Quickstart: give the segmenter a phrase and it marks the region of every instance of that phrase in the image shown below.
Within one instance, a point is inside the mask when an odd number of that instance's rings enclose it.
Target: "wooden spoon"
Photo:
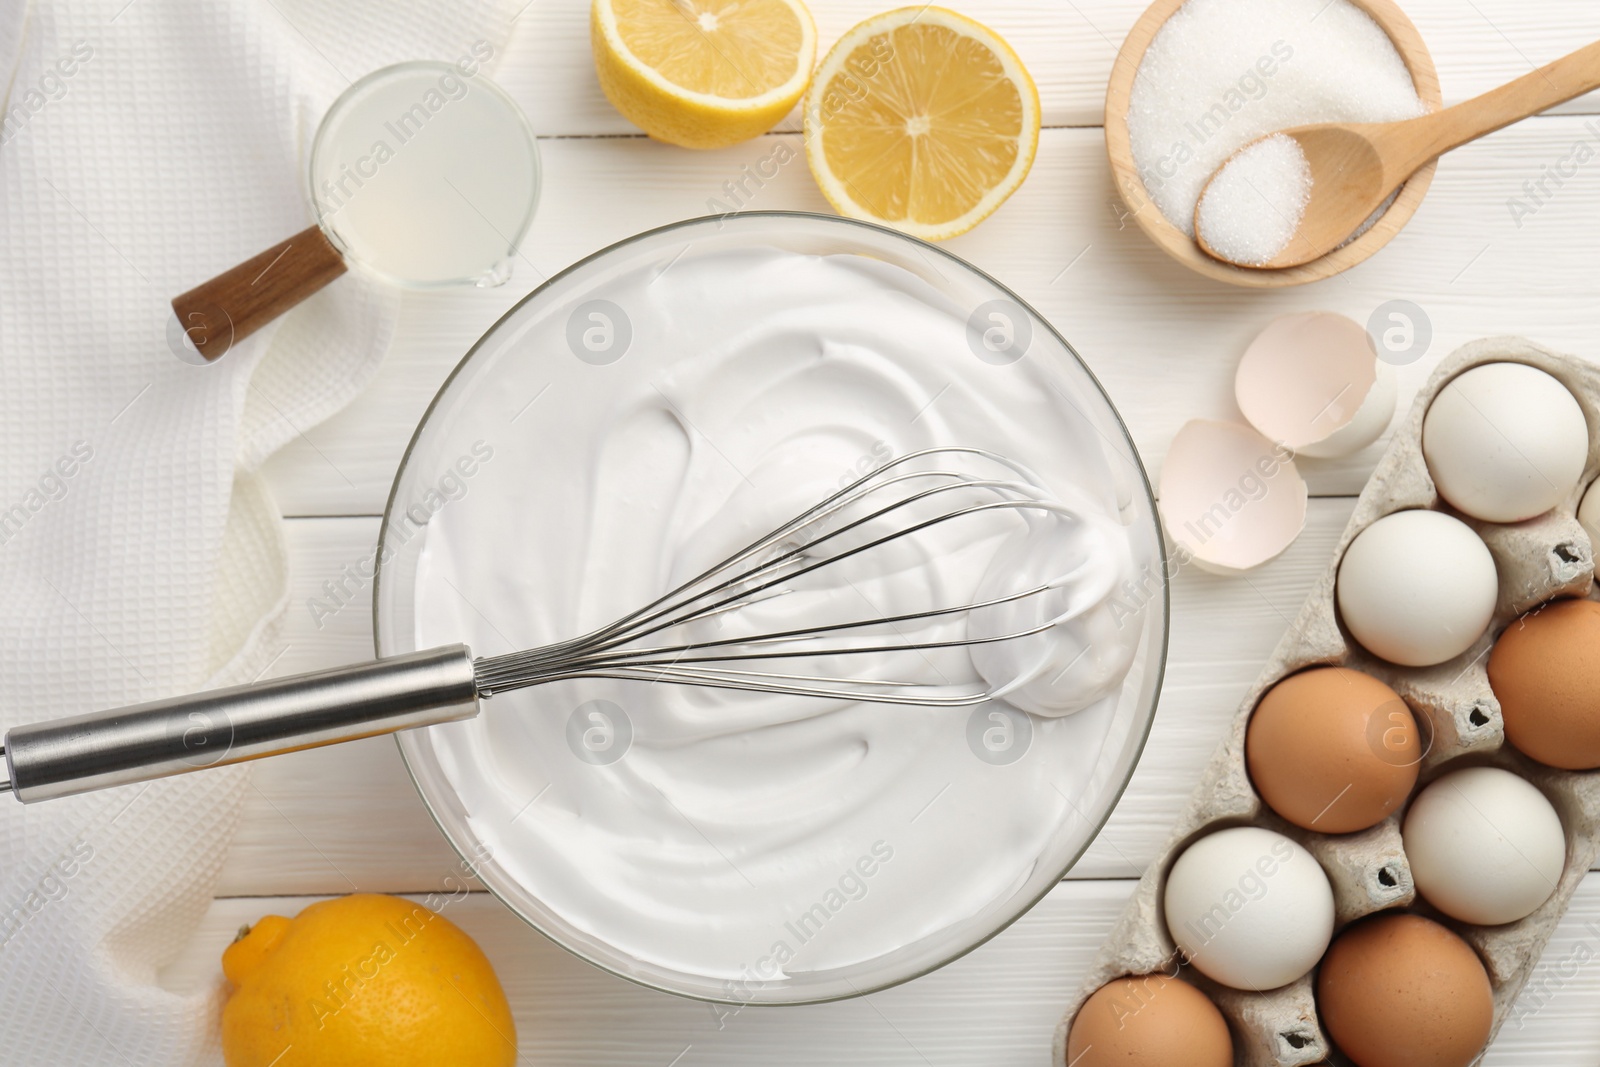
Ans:
[[[1600,86],[1600,42],[1595,42],[1509,83],[1460,104],[1413,119],[1384,123],[1327,123],[1297,127],[1281,133],[1297,142],[1309,165],[1312,179],[1309,202],[1287,246],[1266,262],[1236,264],[1259,269],[1278,269],[1302,265],[1328,253],[1350,238],[1414,172],[1443,153]],[[1212,183],[1238,154],[1267,138],[1260,138],[1241,148],[1208,179],[1195,209],[1195,239],[1204,252],[1224,262],[1232,262],[1208,245],[1200,230],[1200,210]]]

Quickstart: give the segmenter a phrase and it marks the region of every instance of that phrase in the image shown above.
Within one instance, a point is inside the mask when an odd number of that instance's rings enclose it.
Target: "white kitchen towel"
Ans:
[[[350,274],[210,367],[184,365],[169,350],[170,297],[310,224],[302,170],[319,115],[348,82],[385,64],[415,58],[458,59],[484,40],[499,54],[519,3],[508,0],[15,0],[0,0],[0,556],[0,728],[251,679],[270,664],[287,591],[281,521],[255,470],[274,450],[345,404],[378,366],[397,317],[398,294]],[[26,807],[0,796],[0,1059],[7,1067],[216,1063],[219,987],[194,997],[164,991],[157,980],[207,906],[248,785],[247,771],[232,768]]]

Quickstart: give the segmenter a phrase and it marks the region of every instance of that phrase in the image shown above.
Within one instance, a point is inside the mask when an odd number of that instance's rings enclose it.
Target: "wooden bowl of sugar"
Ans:
[[[1194,203],[1206,179],[1238,147],[1273,130],[1320,121],[1385,121],[1443,107],[1434,61],[1413,24],[1392,0],[1155,0],[1130,31],[1113,65],[1106,98],[1104,126],[1114,184],[1132,219],[1165,252],[1199,274],[1235,285],[1262,288],[1293,286],[1326,278],[1362,262],[1393,238],[1414,214],[1434,177],[1434,162],[1417,171],[1365,231],[1329,254],[1304,265],[1274,270],[1244,268],[1205,255],[1191,236]],[[1163,210],[1186,220],[1177,226]],[[1146,78],[1135,88],[1147,60]],[[1171,21],[1186,6],[1182,21]]]

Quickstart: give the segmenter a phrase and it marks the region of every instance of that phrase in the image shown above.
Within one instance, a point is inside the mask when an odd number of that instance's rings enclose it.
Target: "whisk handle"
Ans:
[[[466,645],[454,645],[399,656],[367,664],[332,669],[13,728],[5,735],[3,753],[9,782],[0,784],[24,803],[61,797],[416,727],[473,717],[478,708],[472,656]]]

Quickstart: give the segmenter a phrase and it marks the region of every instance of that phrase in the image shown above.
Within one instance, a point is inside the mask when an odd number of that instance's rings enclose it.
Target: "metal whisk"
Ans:
[[[1049,495],[1025,467],[979,448],[945,447],[909,453],[866,474],[658,599],[584,636],[534,649],[475,659],[465,645],[448,646],[366,663],[11,729],[3,739],[7,778],[0,786],[26,803],[410,728],[471,718],[481,697],[560,680],[618,679],[840,700],[950,707],[982,703],[996,693],[987,683],[829,676],[778,670],[791,662],[838,656],[882,657],[1014,640],[1046,631],[1071,613],[1035,613],[1044,620],[993,635],[958,627],[974,613],[1045,595],[1079,577],[1075,570],[982,599],[889,615],[868,615],[739,636],[673,637],[696,625],[726,621],[744,608],[782,598],[825,570],[853,561],[870,576],[907,539],[967,520],[982,539],[996,536],[995,514],[1012,513],[1030,524],[1053,515],[1069,523],[1082,518]],[[1000,477],[978,477],[952,468],[957,459],[980,460],[1006,472]],[[931,622],[941,631],[921,638],[905,635]]]

